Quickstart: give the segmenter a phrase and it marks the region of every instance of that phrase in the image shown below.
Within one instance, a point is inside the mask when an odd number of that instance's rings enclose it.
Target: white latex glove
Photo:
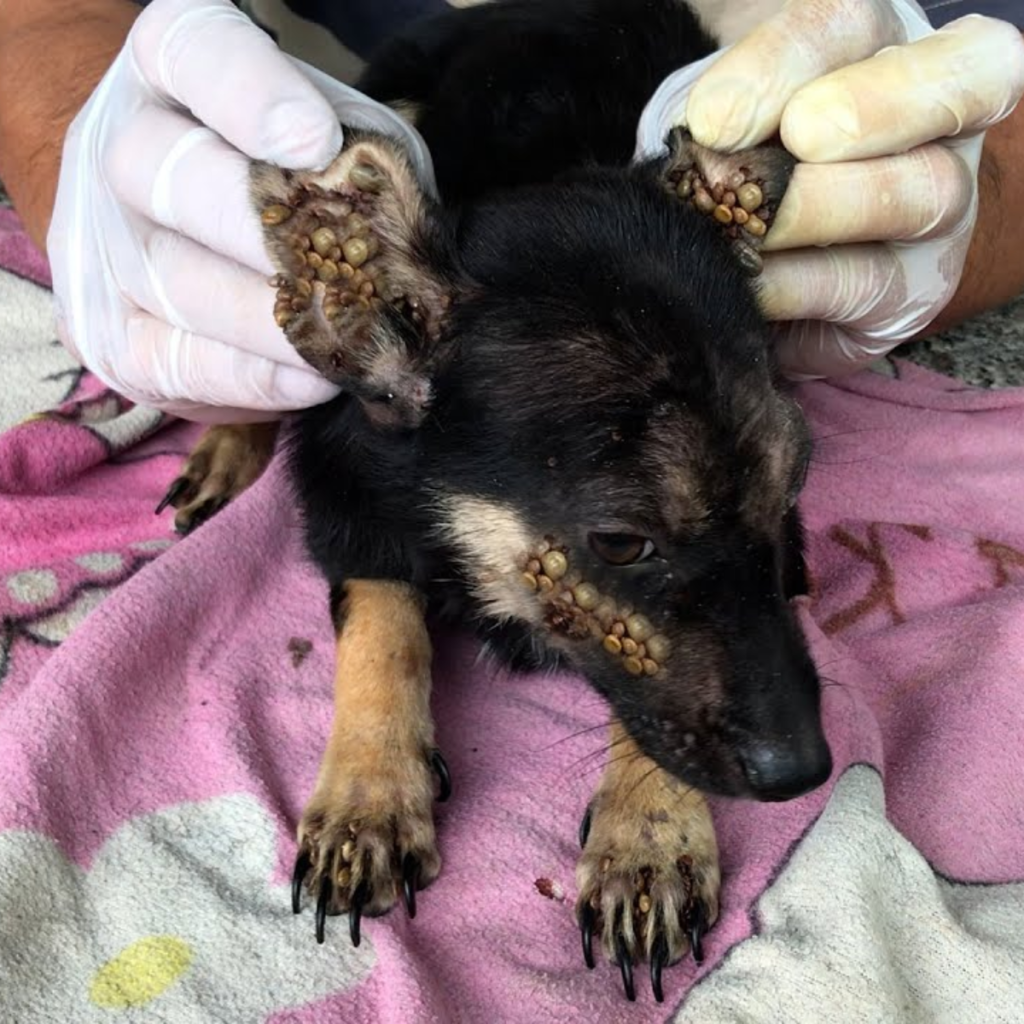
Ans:
[[[255,158],[294,168],[323,167],[335,156],[343,141],[339,123],[376,129],[404,139],[426,187],[433,189],[433,169],[421,136],[389,109],[280,52],[272,40],[226,0],[156,0],[139,17],[122,52],[70,128],[65,144],[57,197],[48,241],[61,339],[102,381],[132,400],[191,419],[212,422],[257,420],[327,400],[337,392],[297,355],[273,320],[274,291],[266,282],[273,269],[264,250],[260,226],[248,203],[248,159]]]
[[[800,161],[764,246],[765,268],[759,283],[762,307],[771,320],[781,321],[779,359],[793,378],[836,375],[856,370],[917,334],[936,318],[956,291],[977,217],[977,175],[985,129],[1009,115],[1024,91],[1024,48],[1019,31],[1000,21],[971,14],[935,32],[914,0],[789,0],[781,11],[736,44],[669,77],[644,111],[638,135],[638,156],[664,152],[664,134],[674,125],[685,124],[699,144],[730,152],[757,145],[780,131],[783,144]]]

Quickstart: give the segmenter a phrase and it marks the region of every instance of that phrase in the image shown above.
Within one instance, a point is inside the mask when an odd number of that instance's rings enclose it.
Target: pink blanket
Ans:
[[[825,789],[788,804],[714,803],[724,866],[723,912],[699,969],[689,960],[665,973],[666,1004],[657,1007],[642,977],[636,1005],[624,1001],[616,967],[584,968],[572,912],[577,825],[602,764],[601,704],[578,678],[498,677],[463,636],[438,638],[435,715],[455,786],[451,802],[437,807],[443,874],[421,897],[414,922],[400,912],[364,923],[362,946],[351,949],[342,919],[328,919],[326,944],[316,946],[311,912],[293,918],[287,893],[295,823],[312,785],[331,714],[332,637],[325,586],[306,562],[278,462],[249,492],[184,541],[152,511],[198,430],[117,401],[54,346],[46,291],[8,213],[0,219],[0,321],[0,367],[4,373],[0,469],[0,1020],[28,1024],[45,1021],[344,1022],[745,1021],[1006,1022],[1024,1019],[1024,391],[976,392],[901,362],[898,380],[868,373],[839,385],[809,384],[801,394],[820,442],[805,501],[815,593],[802,612],[826,685],[823,705],[837,768]]]

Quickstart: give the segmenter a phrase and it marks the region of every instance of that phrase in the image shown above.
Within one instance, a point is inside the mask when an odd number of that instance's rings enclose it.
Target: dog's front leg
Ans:
[[[316,900],[316,936],[322,943],[326,914],[349,911],[351,941],[358,946],[361,915],[374,916],[387,912],[403,892],[410,916],[415,915],[415,892],[435,879],[440,869],[433,818],[433,769],[441,778],[441,800],[449,793],[447,770],[434,745],[434,730],[429,707],[431,684],[431,646],[424,620],[424,600],[416,589],[406,583],[378,580],[351,580],[336,591],[334,615],[337,636],[334,722],[313,795],[307,804],[298,829],[299,852],[293,879],[293,909],[298,913],[303,879]]]
[[[691,947],[696,960],[702,959],[701,937],[717,917],[720,876],[717,843],[708,805],[702,794],[668,774],[642,753],[617,719],[611,725],[610,759],[580,830],[583,852],[577,866],[578,899],[577,910],[587,965],[593,967],[592,938],[596,930],[608,958],[619,963],[627,996],[634,999],[632,964],[637,960],[648,959],[655,998],[662,1002],[661,974],[663,967],[680,959]]]

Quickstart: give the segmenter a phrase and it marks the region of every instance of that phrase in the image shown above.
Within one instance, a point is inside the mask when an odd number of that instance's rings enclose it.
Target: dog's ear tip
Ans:
[[[744,269],[755,276],[761,272],[761,258],[757,251],[761,246],[785,194],[797,162],[777,140],[731,154],[721,153],[696,143],[685,128],[677,128],[669,134],[669,155],[660,163],[659,174],[667,189],[698,212],[714,220],[730,242]]]
[[[371,133],[348,130],[343,151],[322,171],[287,171],[254,162],[250,170],[251,200],[262,227],[265,245],[277,271],[271,282],[278,292],[273,315],[293,347],[317,372],[370,405],[373,423],[407,425],[418,417],[417,403],[442,338],[454,291],[446,250],[408,154],[400,142]],[[397,396],[391,408],[376,399],[390,390]]]

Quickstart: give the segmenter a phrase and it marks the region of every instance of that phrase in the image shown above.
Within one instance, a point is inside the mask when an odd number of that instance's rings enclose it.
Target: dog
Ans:
[[[611,707],[611,757],[583,819],[576,908],[586,966],[594,967],[593,938],[621,970],[626,996],[635,998],[633,965],[646,960],[655,997],[663,1000],[662,970],[689,952],[700,961],[703,937],[719,915],[718,848],[705,794],[786,801],[826,781],[833,765],[820,717],[820,682],[789,599],[806,590],[798,501],[810,455],[809,430],[775,369],[767,325],[757,305],[758,249],[784,194],[794,163],[777,144],[726,157],[703,149],[677,128],[664,157],[632,161],[640,112],[664,77],[717,48],[680,0],[497,0],[425,19],[386,43],[357,87],[402,112],[420,131],[434,159],[438,196],[425,192],[399,144],[346,125],[344,150],[325,171],[302,173],[254,163],[251,193],[277,273],[276,319],[299,354],[342,389],[337,399],[289,418],[281,433],[266,424],[216,427],[205,434],[165,498],[183,532],[203,522],[262,472],[278,442],[285,451],[310,553],[328,582],[336,642],[335,717],[316,786],[300,820],[292,909],[312,893],[318,942],[328,913],[348,912],[351,941],[358,946],[362,916],[385,914],[402,898],[413,916],[417,893],[440,872],[432,805],[452,789],[430,714],[430,618],[471,626],[491,652],[514,669],[567,668],[582,674]]]

